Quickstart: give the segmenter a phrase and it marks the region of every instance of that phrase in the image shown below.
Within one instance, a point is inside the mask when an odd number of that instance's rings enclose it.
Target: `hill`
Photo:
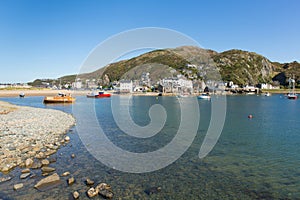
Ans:
[[[158,80],[165,77],[171,77],[177,74],[182,74],[191,79],[207,80],[214,79],[218,79],[222,78],[223,81],[232,81],[237,84],[242,85],[250,84],[253,85],[260,83],[272,83],[286,85],[288,78],[294,74],[298,84],[300,76],[300,64],[296,61],[289,63],[283,63],[273,62],[263,56],[256,53],[235,49],[219,53],[215,51],[191,46],[185,46],[172,49],[167,49],[155,50],[130,59],[112,63],[91,73],[81,74],[77,76],[83,80],[89,79],[104,80],[105,84],[111,81],[126,79],[139,79],[143,72],[149,72],[152,80]],[[64,82],[75,81],[76,74],[70,76],[66,76],[59,78]],[[216,77],[216,71],[220,73],[221,77]]]

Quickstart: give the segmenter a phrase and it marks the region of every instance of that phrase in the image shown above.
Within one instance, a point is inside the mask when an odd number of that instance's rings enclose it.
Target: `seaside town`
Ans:
[[[63,84],[56,84],[59,80],[50,81],[47,79],[41,79],[41,84],[34,87],[39,88],[44,88],[54,90],[88,90],[102,90],[109,91],[116,94],[122,94],[135,93],[135,94],[151,92],[157,92],[163,94],[178,94],[182,93],[193,94],[197,94],[207,92],[214,94],[234,94],[238,93],[243,94],[257,94],[261,92],[261,90],[278,90],[281,88],[277,83],[276,86],[269,83],[262,83],[255,85],[238,85],[231,81],[226,82],[209,80],[205,82],[200,80],[191,80],[191,77],[187,78],[181,74],[174,77],[169,77],[156,81],[151,80],[151,76],[149,72],[143,72],[139,80],[122,80],[110,82],[106,74],[103,79],[91,79],[81,80],[81,78],[76,78],[75,82],[70,82]],[[0,89],[29,89],[33,87],[26,83],[18,83],[14,84],[0,84]]]

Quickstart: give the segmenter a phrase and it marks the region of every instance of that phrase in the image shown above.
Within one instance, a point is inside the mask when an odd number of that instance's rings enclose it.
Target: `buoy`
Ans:
[[[248,118],[251,119],[254,117],[250,114],[249,116],[248,114]]]

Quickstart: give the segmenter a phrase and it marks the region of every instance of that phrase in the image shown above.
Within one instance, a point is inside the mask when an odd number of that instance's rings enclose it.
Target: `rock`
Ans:
[[[38,169],[42,167],[42,163],[38,160],[35,160],[31,166],[30,168],[34,169]]]
[[[70,137],[68,136],[66,136],[64,140],[67,142],[70,141]]]
[[[93,188],[90,188],[87,192],[88,197],[90,197],[91,198],[96,196],[97,194],[98,196],[98,190],[96,190],[96,189],[92,187]]]
[[[112,199],[113,197],[113,193],[111,189],[111,186],[105,183],[100,183],[100,184],[96,186],[96,190],[97,190],[99,194],[105,198]]]
[[[69,178],[67,181],[68,185],[72,185],[75,181],[75,178],[73,177]]]
[[[26,167],[30,167],[33,163],[33,160],[31,158],[27,158],[29,159],[26,159],[25,164]]]
[[[4,172],[8,172],[9,170],[10,169],[6,166],[4,167],[3,167],[1,171]]]
[[[86,179],[86,184],[89,185],[93,185],[94,183],[94,181],[89,178]]]
[[[146,188],[145,193],[149,195],[156,194],[161,191],[161,187],[152,187],[147,189]]]
[[[113,194],[111,190],[101,190],[100,189],[99,194],[105,198],[110,199],[114,198],[113,197]]]
[[[53,187],[60,184],[61,183],[59,175],[56,173],[54,173],[54,174],[45,178],[44,178],[37,183],[34,187],[39,190],[41,191],[45,191],[43,190],[50,188],[48,187]]]
[[[74,153],[73,155],[72,153],[71,158],[75,158],[76,157]]]
[[[42,173],[42,176],[48,176],[50,174],[48,173]]]
[[[20,172],[23,173],[29,173],[30,171],[30,169],[28,168],[24,169]]]
[[[73,197],[74,199],[78,199],[80,195],[79,192],[75,191],[74,193],[73,191]]]
[[[70,172],[66,171],[68,172],[64,172],[61,176],[66,176],[70,175]]]
[[[20,179],[24,179],[30,176],[32,174],[30,173],[24,173],[20,175]]]
[[[46,156],[43,152],[39,152],[35,157],[39,159],[42,159],[46,157]]]
[[[49,167],[42,167],[41,169],[43,173],[47,173],[55,171],[55,168]]]
[[[56,157],[51,157],[48,159],[50,163],[56,162]]]
[[[49,150],[44,153],[46,155],[44,156],[49,156],[57,152],[55,151],[57,150]]]
[[[13,186],[14,190],[18,190],[22,188],[23,187],[23,183],[18,183],[20,184],[16,184]]]
[[[0,179],[0,183],[8,181],[12,179],[13,178],[9,176],[7,177],[1,177]]]
[[[50,161],[46,159],[43,159],[41,162],[43,166],[46,166],[50,164]]]

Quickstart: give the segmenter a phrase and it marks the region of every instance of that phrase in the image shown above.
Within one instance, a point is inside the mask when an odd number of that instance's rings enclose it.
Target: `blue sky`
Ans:
[[[300,62],[300,14],[299,10],[300,1],[296,0],[212,0],[180,0],[151,0],[146,1],[136,0],[99,0],[95,1],[85,0],[0,0],[0,83],[11,82],[25,82],[32,81],[37,78],[55,78],[65,75],[78,73],[81,65],[90,52],[101,42],[115,34],[131,29],[145,27],[159,27],[171,29],[184,33],[197,41],[202,47],[212,49],[219,52],[231,49],[239,49],[256,52],[265,56],[272,61],[287,62],[296,60]]]

